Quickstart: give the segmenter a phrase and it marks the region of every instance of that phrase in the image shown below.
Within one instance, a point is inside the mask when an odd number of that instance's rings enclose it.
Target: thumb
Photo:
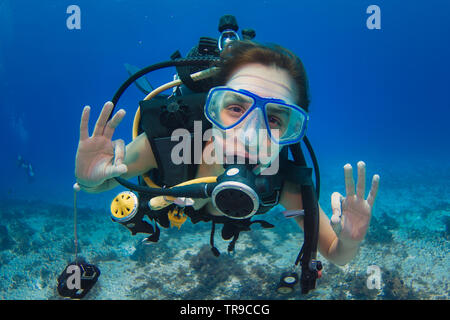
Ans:
[[[127,167],[123,162],[125,155],[125,144],[123,140],[121,139],[117,139],[119,140],[112,141],[112,143],[114,150],[114,156],[113,163],[109,166],[108,166],[106,174],[109,178],[119,176],[127,172]]]
[[[158,196],[151,199],[150,198],[149,205],[152,210],[160,210],[172,204],[175,198],[170,196]]]
[[[344,197],[338,192],[334,192],[331,197],[332,216],[330,221],[331,225],[331,226],[338,237],[342,229],[341,219],[342,213],[341,202]]]
[[[112,165],[108,166],[105,171],[105,176],[106,174],[107,179],[120,176],[128,171],[128,169],[126,165],[125,164],[115,165],[117,166]]]

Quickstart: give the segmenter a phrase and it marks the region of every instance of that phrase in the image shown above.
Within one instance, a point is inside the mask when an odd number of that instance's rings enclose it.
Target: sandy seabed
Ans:
[[[267,230],[253,224],[251,232],[242,232],[232,255],[227,253],[228,242],[221,239],[219,226],[216,231],[215,244],[222,254],[217,258],[212,255],[209,244],[211,223],[201,223],[194,225],[188,221],[180,228],[161,229],[160,242],[149,245],[142,244],[143,234],[132,236],[124,227],[111,221],[108,210],[109,203],[101,201],[90,195],[78,207],[78,235],[80,239],[80,255],[100,268],[101,275],[97,283],[85,298],[94,300],[167,299],[245,299],[327,299],[387,300],[406,299],[449,299],[450,257],[449,253],[450,203],[446,179],[434,183],[432,189],[416,183],[413,190],[406,181],[398,182],[393,179],[388,183],[384,183],[377,199],[369,231],[356,257],[343,268],[332,264],[319,255],[324,267],[322,277],[317,282],[317,289],[306,295],[301,295],[299,287],[290,295],[277,294],[276,288],[281,274],[293,265],[303,240],[303,234],[294,221],[285,219],[277,206],[265,219],[277,227]],[[0,200],[0,299],[9,300],[61,299],[56,290],[56,279],[68,263],[74,259],[73,208],[71,203],[57,203],[11,198]],[[381,272],[380,288],[369,288],[367,282],[371,266],[376,266]],[[328,201],[320,201],[324,210],[330,213]],[[322,190],[322,198],[331,195],[331,190]]]

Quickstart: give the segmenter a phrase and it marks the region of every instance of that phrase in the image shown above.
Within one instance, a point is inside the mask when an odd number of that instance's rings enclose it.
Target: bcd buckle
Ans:
[[[168,217],[172,227],[174,226],[178,227],[179,230],[181,227],[187,219],[188,216],[184,213],[184,208],[176,206],[176,207],[168,212]]]

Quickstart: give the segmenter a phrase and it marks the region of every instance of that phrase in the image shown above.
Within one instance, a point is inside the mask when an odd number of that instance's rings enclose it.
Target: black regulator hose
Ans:
[[[123,186],[129,189],[140,193],[144,193],[148,194],[152,196],[164,196],[182,197],[197,198],[207,198],[211,197],[212,191],[216,187],[218,183],[199,183],[183,186],[174,187],[168,188],[152,188],[144,186],[137,185],[119,177],[114,178]]]
[[[142,69],[131,76],[119,87],[111,101],[113,104],[113,110],[111,111],[110,118],[112,117],[114,109],[116,106],[120,98],[127,88],[135,82],[139,78],[151,72],[161,69],[170,67],[189,66],[203,66],[208,67],[219,66],[220,60],[219,58],[215,59],[206,57],[194,57],[190,58],[181,58],[162,62],[151,65]]]
[[[318,162],[311,144],[306,135],[302,138],[304,143],[307,148],[314,166],[315,180],[315,187],[317,201],[320,197],[320,174]],[[294,161],[298,164],[302,166],[307,166],[306,161],[301,149],[300,144],[300,143],[292,145],[291,144],[290,148],[294,158]]]

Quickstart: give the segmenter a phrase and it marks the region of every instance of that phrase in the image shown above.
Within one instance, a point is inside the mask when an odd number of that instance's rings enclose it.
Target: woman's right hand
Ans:
[[[113,102],[106,102],[96,123],[93,134],[89,138],[88,126],[90,110],[89,105],[83,109],[80,126],[80,137],[76,156],[75,171],[77,182],[82,188],[94,188],[100,185],[107,180],[121,175],[127,172],[127,166],[123,163],[125,152],[125,145],[124,141],[120,139],[112,141],[112,137],[116,127],[119,125],[125,115],[125,110],[121,109],[108,121],[110,115],[113,108]]]

